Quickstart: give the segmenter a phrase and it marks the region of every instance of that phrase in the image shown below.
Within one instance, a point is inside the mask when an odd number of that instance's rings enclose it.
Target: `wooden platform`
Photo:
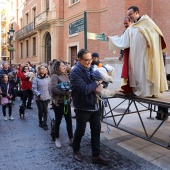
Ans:
[[[135,96],[127,95],[117,91],[114,97],[115,99],[116,97],[119,98],[131,100],[133,100],[144,103],[151,104],[159,106],[170,107],[170,91],[167,91],[163,93],[161,93],[160,97],[156,98],[149,97],[145,98]]]

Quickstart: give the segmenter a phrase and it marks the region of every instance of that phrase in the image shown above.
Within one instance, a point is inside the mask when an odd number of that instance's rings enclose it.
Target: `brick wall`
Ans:
[[[134,5],[139,7],[141,15],[146,14],[150,16],[160,28],[164,35],[167,43],[167,52],[170,57],[170,52],[169,48],[170,44],[170,34],[169,30],[170,24],[170,14],[169,10],[170,2],[169,0],[109,0],[96,0],[90,1],[80,0],[79,2],[69,6],[69,0],[64,1],[62,0],[53,0],[50,8],[49,16],[55,16],[56,20],[52,20],[48,27],[43,28],[44,30],[40,30],[36,36],[39,40],[37,45],[39,49],[37,53],[39,56],[36,58],[30,58],[31,61],[35,60],[39,61],[38,57],[44,58],[41,47],[44,43],[42,38],[45,31],[49,31],[52,37],[52,42],[55,42],[54,49],[50,50],[56,51],[52,57],[53,58],[57,58],[65,60],[70,59],[70,55],[68,55],[68,44],[78,44],[77,50],[84,48],[84,33],[83,31],[74,36],[69,36],[68,32],[68,28],[69,24],[83,17],[84,17],[83,12],[87,11],[87,32],[100,33],[98,34],[104,33],[107,35],[121,35],[124,30],[123,19],[126,16],[127,10],[130,6]],[[88,40],[88,48],[90,52],[98,52],[101,59],[115,57],[119,55],[119,50],[114,55],[112,51],[109,51],[107,42],[98,41],[92,40]],[[22,13],[23,22],[25,23],[25,13],[29,11],[29,22],[31,22],[31,18],[32,8],[36,6],[37,15],[44,11],[44,7],[43,3],[46,1],[28,0],[22,11],[19,8],[17,21],[16,25],[19,23],[21,15],[20,14]],[[20,46],[18,41],[16,56],[19,57]],[[63,25],[58,22],[63,19]],[[18,29],[22,29],[17,26]],[[22,25],[25,26],[25,24]],[[17,31],[17,29],[14,30]],[[32,44],[29,45],[32,46]]]
[[[160,28],[166,38],[167,46],[170,46],[170,38],[169,34],[170,34],[168,30],[170,25],[170,20],[167,18],[170,18],[170,13],[168,13],[168,3],[170,7],[170,0],[142,0],[144,1],[138,0],[104,0],[106,1],[98,0],[93,0],[93,4],[91,1],[81,1],[77,4],[73,6],[68,8],[68,4],[65,1],[65,19],[80,13],[85,10],[87,10],[88,32],[100,33],[104,33],[107,35],[121,35],[124,29],[123,22],[123,18],[126,16],[127,10],[130,6],[134,5],[139,7],[141,15],[146,14],[151,17]],[[103,58],[109,57],[118,56],[119,52],[117,52],[114,55],[113,52],[108,50],[108,46],[107,42],[96,41],[92,40],[88,40],[88,49],[92,52],[96,51],[99,52],[100,56]],[[84,35],[81,31],[77,37],[73,37],[69,38],[65,33],[64,38],[64,44],[76,41],[80,41],[80,48],[84,48]],[[81,17],[73,18],[65,23],[65,27],[64,29],[66,34],[68,31],[68,24],[84,16],[82,15]],[[169,48],[167,48],[168,53],[170,53]],[[66,50],[66,44],[63,49]]]

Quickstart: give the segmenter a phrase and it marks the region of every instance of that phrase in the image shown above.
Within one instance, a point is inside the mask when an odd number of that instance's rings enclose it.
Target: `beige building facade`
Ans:
[[[0,26],[0,30],[1,34],[0,39],[1,44],[0,53],[0,61],[8,61],[9,59],[8,44],[8,35],[7,33],[9,29],[9,26],[8,11],[6,10],[7,8],[6,9],[7,5],[7,1],[1,0],[0,3],[0,14],[1,12],[0,19],[1,23]]]
[[[139,7],[141,15],[146,14],[152,18],[161,29],[165,37],[168,47],[170,46],[170,32],[168,31],[170,26],[170,13],[167,12],[170,5],[170,0],[120,0],[45,0],[16,0],[16,18],[14,23],[15,35],[14,45],[16,50],[13,62],[13,64],[22,63],[29,61],[36,65],[46,62],[47,64],[50,60],[57,59],[73,63],[77,53],[81,48],[85,48],[85,35],[80,23],[80,27],[73,28],[76,22],[84,18],[84,12],[86,12],[87,18],[87,32],[100,34],[104,33],[106,35],[121,35],[124,30],[123,19],[126,15],[126,11],[131,5],[135,5]],[[118,60],[119,51],[117,51],[114,55],[113,52],[108,50],[108,43],[105,41],[87,39],[87,47],[90,52],[98,52],[100,55],[100,59],[107,62],[121,64]],[[169,48],[167,48],[168,56],[170,53]]]
[[[1,22],[0,29],[1,34],[0,39],[1,43],[0,54],[0,60],[1,62],[5,61],[9,61],[10,59],[14,60],[14,53],[11,53],[11,57],[9,50],[11,50],[11,46],[9,46],[14,44],[14,42],[11,38],[11,42],[9,44],[9,34],[11,27],[14,24],[12,23],[16,23],[16,15],[15,17],[16,11],[16,1],[10,0],[0,0],[0,10],[1,14],[0,19]]]

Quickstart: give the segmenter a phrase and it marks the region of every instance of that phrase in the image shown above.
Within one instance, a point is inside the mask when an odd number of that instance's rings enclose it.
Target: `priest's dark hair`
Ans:
[[[128,8],[128,10],[133,9],[134,12],[138,12],[139,14],[139,8],[135,6],[132,6]]]

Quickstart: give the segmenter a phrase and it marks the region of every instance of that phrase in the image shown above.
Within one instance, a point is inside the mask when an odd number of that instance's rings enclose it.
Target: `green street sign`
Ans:
[[[69,35],[71,35],[79,32],[84,31],[84,18],[85,17],[81,18],[69,24]]]
[[[105,34],[99,34],[87,32],[87,39],[98,40],[103,41],[107,41],[107,38]]]

